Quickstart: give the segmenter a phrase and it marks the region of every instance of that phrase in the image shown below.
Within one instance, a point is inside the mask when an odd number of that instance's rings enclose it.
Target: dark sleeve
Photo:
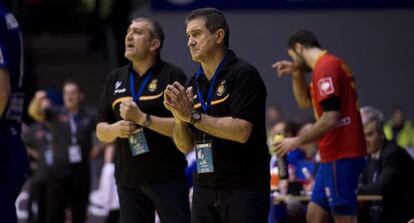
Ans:
[[[44,112],[45,116],[45,123],[48,125],[46,126],[55,125],[56,123],[59,115],[62,114],[63,107],[55,106],[51,106],[46,108],[45,108]]]
[[[359,188],[362,187],[368,183],[367,174],[367,168],[365,168],[362,172],[359,177],[358,183],[359,187],[358,185]]]
[[[359,188],[358,191],[359,194],[370,194],[374,195],[378,194],[382,194],[390,187],[394,185],[392,184],[398,183],[400,176],[400,161],[398,153],[392,153],[390,154],[386,154],[382,157],[381,168],[381,172],[378,177],[378,180],[374,183],[367,184]]]
[[[171,82],[169,83],[173,83],[174,81],[178,81],[181,85],[185,86],[187,78],[187,77],[181,68],[176,67],[172,72],[171,75]]]
[[[186,88],[189,87],[193,87],[193,92],[195,89],[194,85],[195,79],[195,78],[193,75],[191,78],[187,79],[186,84],[185,83]]]
[[[231,82],[232,89],[230,93],[230,101],[231,117],[238,118],[254,123],[257,118],[261,116],[261,112],[263,111],[262,106],[264,109],[267,94],[265,86],[262,80],[260,75],[254,67],[250,67],[242,71],[235,71],[239,73],[232,77]]]
[[[45,108],[44,113],[45,117],[45,121],[48,122],[50,122],[55,119],[57,111],[57,108],[56,108],[52,106],[53,107],[49,107]]]
[[[36,143],[36,139],[35,134],[36,130],[33,125],[31,125],[26,133],[22,135],[22,139],[25,144],[26,145],[33,148],[37,149]]]
[[[336,96],[334,96],[327,98],[320,102],[321,108],[322,106],[323,111],[340,111],[340,98]]]
[[[108,75],[106,82],[104,86],[99,105],[97,114],[96,123],[105,122],[110,123],[110,124],[115,122],[116,118],[113,112],[111,103],[110,98],[111,100],[111,94],[113,91],[113,82],[111,77],[115,75],[114,71],[112,73]]]

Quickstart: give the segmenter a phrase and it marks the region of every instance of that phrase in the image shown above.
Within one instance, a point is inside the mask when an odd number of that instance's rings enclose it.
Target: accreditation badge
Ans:
[[[76,144],[73,144],[69,146],[68,153],[69,161],[71,164],[80,163],[82,161],[82,157],[81,148],[80,146]]]
[[[214,171],[214,167],[212,151],[212,141],[204,141],[196,144],[196,156],[197,172],[198,174],[207,173],[213,173]]]
[[[132,155],[132,156],[136,156],[149,152],[149,149],[147,141],[145,137],[144,130],[143,128],[138,128],[133,135],[129,137],[129,143]]]

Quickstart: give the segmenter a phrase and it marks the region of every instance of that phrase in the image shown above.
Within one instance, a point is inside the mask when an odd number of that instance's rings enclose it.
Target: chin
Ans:
[[[197,55],[192,55],[192,60],[196,62],[200,62],[200,57]]]
[[[124,55],[125,58],[128,59],[132,58],[132,54],[128,52],[125,52]]]

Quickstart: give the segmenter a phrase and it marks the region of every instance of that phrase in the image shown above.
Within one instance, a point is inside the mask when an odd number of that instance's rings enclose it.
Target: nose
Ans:
[[[126,35],[125,39],[127,40],[131,40],[132,38],[131,32],[128,32]]]
[[[195,46],[195,40],[190,36],[188,39],[188,43],[187,44],[189,48],[190,46],[190,48],[194,46]]]

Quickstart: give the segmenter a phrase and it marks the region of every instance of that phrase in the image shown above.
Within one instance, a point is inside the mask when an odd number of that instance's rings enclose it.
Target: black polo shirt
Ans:
[[[48,169],[47,164],[45,158],[45,153],[48,148],[52,146],[51,137],[46,135],[51,134],[47,128],[43,124],[39,123],[35,123],[30,125],[28,131],[23,134],[23,141],[25,145],[37,151],[39,155],[38,159],[36,161],[37,167],[35,170],[35,179],[42,180],[46,180],[48,176]]]
[[[184,170],[187,164],[184,154],[179,151],[175,146],[172,139],[144,127],[144,132],[150,151],[146,153],[134,157],[131,153],[128,140],[120,138],[116,139],[115,168],[115,177],[118,185],[133,189],[142,184],[149,184],[164,183],[176,179],[184,179]],[[158,59],[150,70],[152,71],[152,75],[138,103],[139,108],[144,112],[153,115],[161,117],[172,117],[172,114],[163,106],[163,93],[166,85],[177,81],[181,83],[185,83],[186,77],[183,71],[179,68],[173,65]],[[131,69],[131,65],[127,65],[116,69],[108,75],[106,83],[100,104],[98,115],[98,122],[106,122],[111,124],[121,120],[119,109],[120,104],[122,100],[131,96],[130,84],[129,77]],[[135,90],[138,90],[149,73],[149,71],[141,77],[135,73]]]
[[[72,134],[70,124],[70,113],[65,107],[59,106],[53,106],[45,110],[46,122],[46,126],[52,135],[53,163],[50,172],[53,176],[60,177],[64,177],[70,174],[70,172],[74,170],[85,171],[89,171],[89,155],[94,142],[96,122],[95,115],[91,110],[82,108],[79,111],[74,117],[75,124],[77,128],[76,135],[77,144],[79,145],[81,150],[82,160],[80,163],[70,163],[69,158],[69,147],[72,143]]]
[[[214,173],[195,174],[195,183],[201,186],[216,187],[229,187],[256,184],[268,184],[270,179],[269,164],[270,157],[266,142],[265,119],[265,105],[267,93],[263,82],[260,75],[255,67],[237,57],[233,51],[228,50],[226,57],[226,61],[223,65],[223,69],[218,73],[210,110],[208,115],[215,117],[232,117],[242,119],[253,123],[253,130],[250,137],[246,143],[240,143],[207,135],[206,138],[213,141],[213,153]],[[204,74],[201,74],[198,79],[198,83],[204,98],[206,98],[210,83]],[[196,141],[203,140],[203,132],[195,128],[191,128],[195,133]],[[197,90],[194,77],[189,81],[189,86],[193,87],[196,96]],[[203,111],[197,97],[195,99],[195,108],[201,112]]]

